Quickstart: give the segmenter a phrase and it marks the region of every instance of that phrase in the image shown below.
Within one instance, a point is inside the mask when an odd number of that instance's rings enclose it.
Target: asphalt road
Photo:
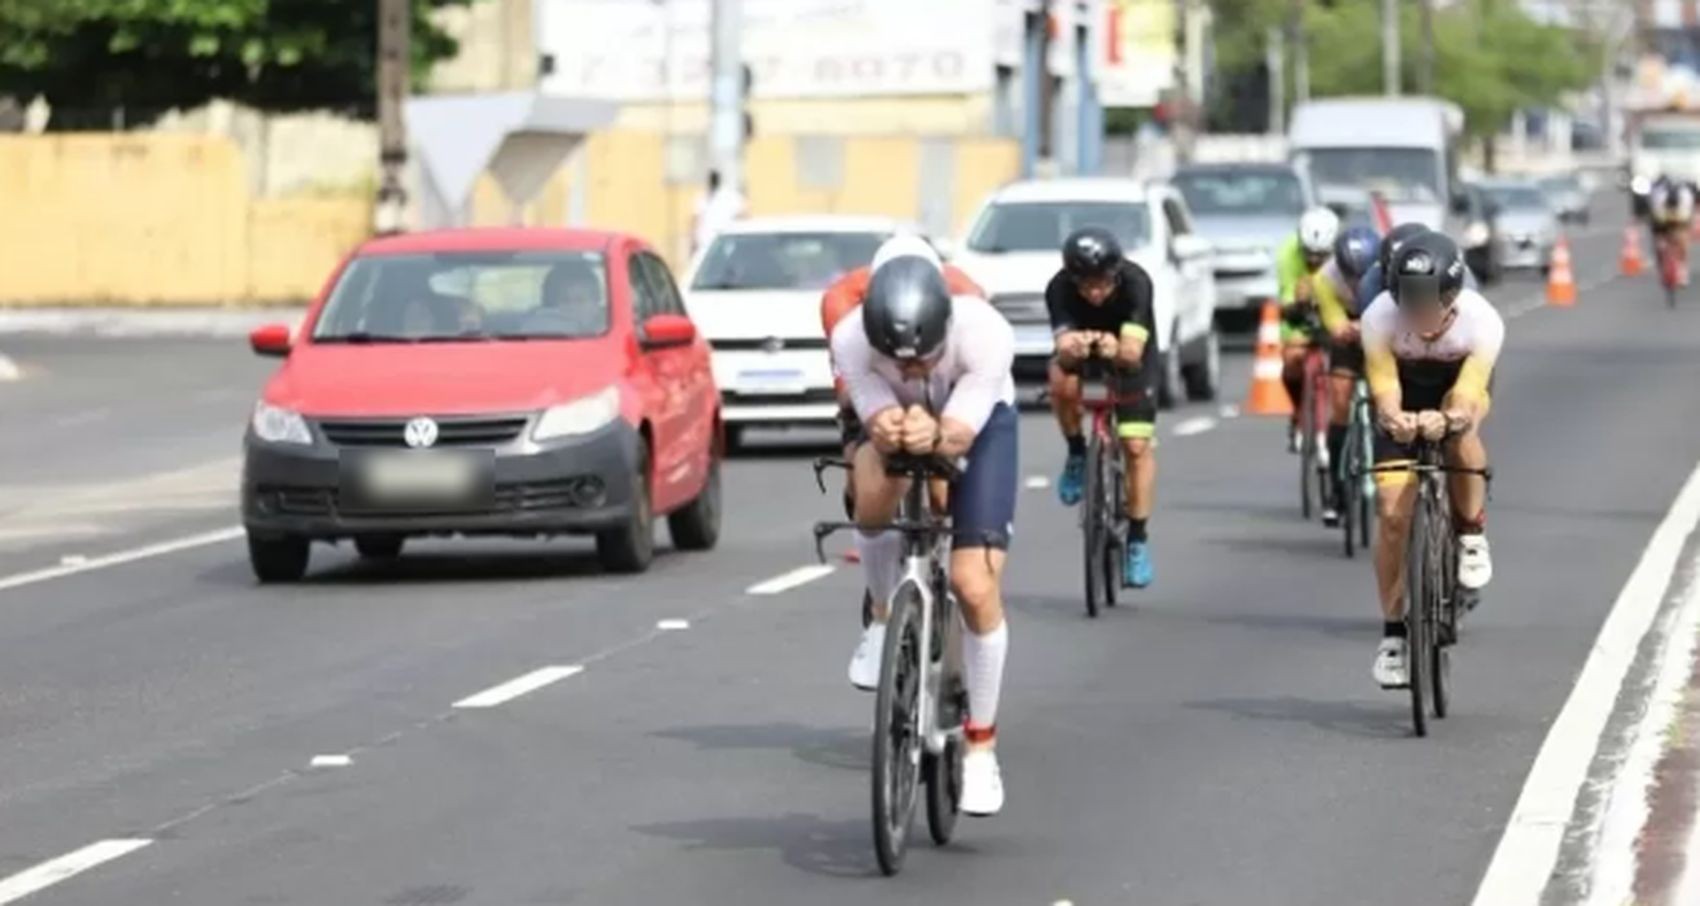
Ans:
[[[872,698],[848,688],[843,670],[856,636],[857,573],[851,566],[775,594],[749,594],[750,587],[814,562],[806,527],[838,505],[814,490],[803,447],[785,446],[735,460],[726,471],[728,520],[721,548],[710,555],[667,554],[642,578],[603,576],[584,542],[424,544],[387,569],[321,547],[307,584],[258,589],[234,540],[7,586],[8,576],[233,526],[229,457],[265,365],[235,342],[9,339],[6,350],[35,374],[0,391],[0,878],[109,839],[153,841],[31,896],[29,904],[855,904],[899,902],[1006,904],[1463,903],[1471,897],[1532,760],[1617,590],[1700,453],[1700,302],[1667,312],[1650,280],[1602,282],[1615,265],[1616,236],[1600,230],[1576,245],[1584,298],[1570,311],[1528,306],[1538,285],[1517,281],[1489,294],[1513,314],[1488,436],[1498,472],[1490,521],[1498,577],[1455,659],[1455,713],[1423,741],[1410,737],[1407,698],[1374,688],[1368,672],[1379,630],[1368,562],[1343,560],[1336,536],[1297,518],[1295,460],[1282,452],[1280,424],[1194,405],[1162,419],[1155,587],[1092,623],[1079,603],[1078,532],[1048,487],[1024,490],[1008,586],[1013,642],[1001,725],[1008,808],[999,818],[964,821],[951,848],[918,847],[901,877],[880,879],[871,854],[867,769]],[[454,708],[470,695],[553,665],[584,669],[491,709]],[[1023,474],[1051,476],[1062,447],[1042,416],[1023,422]],[[69,498],[117,503],[106,511],[64,513]],[[1247,380],[1243,357],[1230,365],[1232,397]],[[349,757],[343,766],[309,767],[323,755]]]

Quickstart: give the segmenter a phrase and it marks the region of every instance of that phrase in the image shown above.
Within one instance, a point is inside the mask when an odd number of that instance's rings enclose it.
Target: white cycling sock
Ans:
[[[1008,625],[1005,619],[995,630],[980,636],[971,630],[964,632],[964,663],[969,701],[970,723],[974,728],[987,729],[995,726],[1008,644]]]
[[[873,535],[857,532],[856,543],[864,568],[867,586],[879,611],[886,612],[901,576],[902,564],[902,537],[897,531],[885,531]]]

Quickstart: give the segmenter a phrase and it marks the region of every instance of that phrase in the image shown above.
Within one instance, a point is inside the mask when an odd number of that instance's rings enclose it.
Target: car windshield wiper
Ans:
[[[395,335],[375,334],[364,331],[358,331],[346,334],[313,338],[318,343],[367,344],[382,343],[408,343],[417,342],[416,338]]]

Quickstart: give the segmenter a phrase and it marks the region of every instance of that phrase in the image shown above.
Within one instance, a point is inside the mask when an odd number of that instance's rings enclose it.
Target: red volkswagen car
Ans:
[[[253,571],[262,583],[294,581],[306,574],[312,542],[350,540],[363,558],[398,557],[407,538],[419,536],[593,534],[600,559],[612,571],[642,571],[654,555],[654,519],[665,515],[675,547],[700,551],[716,544],[720,518],[720,416],[707,345],[690,322],[669,269],[650,247],[632,236],[594,231],[496,229],[429,232],[369,241],[344,262],[294,333],[284,324],[258,328],[249,339],[255,352],[284,359],[257,403],[245,437],[242,507]]]

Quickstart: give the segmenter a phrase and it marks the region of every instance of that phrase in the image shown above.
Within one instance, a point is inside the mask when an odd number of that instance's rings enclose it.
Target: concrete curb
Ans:
[[[161,336],[234,338],[246,336],[252,329],[266,324],[283,323],[295,327],[306,312],[302,307],[264,309],[196,309],[176,308],[132,309],[93,308],[85,309],[0,309],[0,334],[30,334],[34,335],[120,337]]]

